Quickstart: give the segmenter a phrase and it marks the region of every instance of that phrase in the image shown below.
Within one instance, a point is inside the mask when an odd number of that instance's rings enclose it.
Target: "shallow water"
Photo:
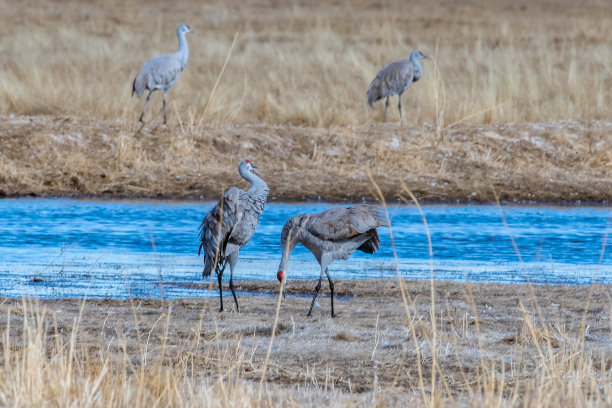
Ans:
[[[0,295],[9,297],[32,296],[43,298],[87,296],[91,298],[160,297],[168,298],[217,296],[215,292],[188,286],[193,283],[201,283],[202,257],[198,257],[198,227],[202,217],[212,206],[212,202],[124,201],[104,201],[49,199],[0,199]],[[612,250],[609,238],[606,251],[601,254],[612,210],[601,207],[502,207],[509,227],[504,226],[499,208],[492,206],[455,206],[435,205],[424,207],[433,245],[435,280],[537,283],[588,284],[592,282],[612,283]],[[404,278],[421,280],[430,278],[430,264],[426,232],[418,211],[413,206],[390,206],[389,210],[397,254],[395,261],[388,228],[380,228],[381,250],[373,255],[358,252],[349,261],[335,261],[330,268],[333,279],[390,278],[400,273]],[[284,222],[294,214],[319,212],[332,205],[319,204],[268,204],[260,219],[260,225],[252,241],[242,249],[235,273],[237,279],[275,280],[280,256],[279,236]],[[317,262],[305,248],[298,245],[289,263],[288,279],[317,279],[320,272]],[[510,237],[516,241],[522,262],[518,258]],[[223,278],[229,279],[229,270]]]

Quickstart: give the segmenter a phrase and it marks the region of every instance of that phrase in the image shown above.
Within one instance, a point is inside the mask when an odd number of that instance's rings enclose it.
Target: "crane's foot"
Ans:
[[[221,306],[219,310],[219,312],[223,312],[224,308],[223,310],[223,306]]]

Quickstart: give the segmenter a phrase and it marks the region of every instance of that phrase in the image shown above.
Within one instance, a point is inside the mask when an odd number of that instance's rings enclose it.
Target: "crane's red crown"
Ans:
[[[277,273],[277,278],[281,284],[284,278],[284,272],[281,270],[280,269]]]
[[[245,162],[251,164],[251,161],[247,159],[245,159]]]

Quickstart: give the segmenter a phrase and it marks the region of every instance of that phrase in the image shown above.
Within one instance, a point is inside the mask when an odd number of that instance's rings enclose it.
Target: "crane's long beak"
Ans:
[[[259,167],[255,165],[251,164],[253,168],[252,172],[257,175],[258,175],[258,171],[255,170],[259,170]]]

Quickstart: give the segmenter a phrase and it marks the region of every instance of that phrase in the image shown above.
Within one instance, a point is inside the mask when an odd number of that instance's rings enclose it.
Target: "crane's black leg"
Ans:
[[[225,269],[227,265],[227,261],[224,261],[223,267],[217,272],[218,284],[219,290],[220,304],[220,308],[219,312],[223,312],[223,305],[222,286],[222,276]]]
[[[234,289],[233,280],[233,274],[230,275],[230,280],[229,285],[236,305],[237,312],[239,312],[239,307]]]
[[[220,307],[219,312],[222,312],[223,310],[223,305],[222,286],[222,272],[221,272],[217,274],[218,279],[219,293],[220,303]]]
[[[317,296],[320,289],[323,275],[321,275],[317,285],[315,288],[315,291],[313,297],[308,314],[306,315],[309,316],[310,316],[312,311],[313,305],[314,307],[315,300]]]
[[[150,90],[145,100],[145,104],[144,105],[143,110],[139,119],[140,122],[143,123],[143,120],[146,109],[150,100],[150,97],[153,91],[151,90]]]
[[[229,284],[236,306],[236,310],[239,314],[239,307],[233,284],[233,271],[237,262],[239,252],[232,252],[227,259],[227,262],[229,262],[230,270],[230,279]]]
[[[163,101],[163,110],[164,120],[163,124],[165,125],[167,123],[166,116],[166,98],[167,92],[164,92]]]
[[[398,107],[400,118],[400,123],[402,123],[402,115],[401,102],[402,94],[401,92],[398,96]]]
[[[328,270],[326,268],[326,273],[329,283],[331,295],[331,317],[333,318],[335,317],[334,308],[334,284],[330,277]]]
[[[386,122],[387,112],[388,107],[389,103],[389,98],[391,97],[387,96],[385,105],[384,118],[384,122]]]

